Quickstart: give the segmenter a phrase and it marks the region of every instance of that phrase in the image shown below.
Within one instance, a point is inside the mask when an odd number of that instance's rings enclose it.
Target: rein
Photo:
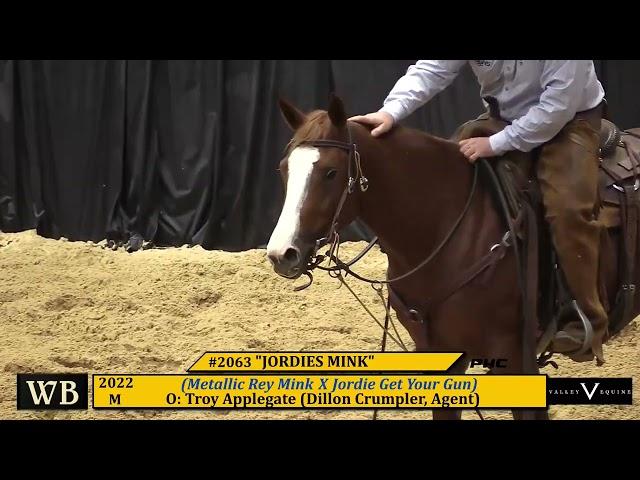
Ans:
[[[352,271],[350,267],[363,257],[374,245],[377,241],[377,237],[357,256],[349,262],[345,263],[340,260],[335,254],[329,257],[337,264],[333,267],[323,267],[318,264],[316,267],[322,270],[331,272],[341,270],[349,274],[362,281],[372,284],[390,284],[406,278],[412,275],[433,261],[451,239],[468,212],[477,186],[478,170],[474,164],[474,173],[472,185],[465,206],[447,234],[431,254],[415,267],[407,272],[391,279],[383,280],[373,280],[362,276]]]

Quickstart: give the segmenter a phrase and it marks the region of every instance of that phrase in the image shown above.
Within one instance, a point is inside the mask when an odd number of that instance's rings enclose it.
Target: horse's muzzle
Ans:
[[[288,279],[296,279],[302,275],[307,270],[307,266],[312,253],[312,246],[308,246],[300,247],[295,245],[291,245],[282,252],[268,252],[267,255],[273,266],[275,272],[279,275]]]

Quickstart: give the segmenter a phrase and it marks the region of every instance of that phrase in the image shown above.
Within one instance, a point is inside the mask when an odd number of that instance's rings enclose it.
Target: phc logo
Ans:
[[[17,410],[86,410],[88,406],[88,374],[17,374]]]
[[[475,63],[479,66],[490,67],[492,66],[494,61],[490,60],[475,60]]]
[[[614,404],[617,405],[632,405],[632,378],[548,378],[547,385],[547,394],[548,404],[600,405]]]

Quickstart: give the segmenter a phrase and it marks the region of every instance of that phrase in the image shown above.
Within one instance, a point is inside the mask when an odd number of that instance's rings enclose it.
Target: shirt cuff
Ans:
[[[385,104],[379,111],[387,113],[392,116],[396,123],[404,118],[404,111],[405,111],[404,107],[400,102],[396,101],[392,101]]]
[[[490,145],[494,153],[498,156],[502,155],[507,152],[515,149],[510,143],[509,139],[504,129],[502,131],[491,136],[489,138]]]

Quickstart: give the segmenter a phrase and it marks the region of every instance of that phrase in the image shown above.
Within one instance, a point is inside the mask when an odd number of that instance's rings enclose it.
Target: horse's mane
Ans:
[[[297,130],[287,146],[289,152],[307,141],[329,138],[332,132],[335,132],[335,128],[332,124],[327,112],[322,110],[317,110],[308,114],[306,122]],[[380,142],[386,139],[402,142],[405,140],[424,141],[426,145],[435,145],[446,146],[457,150],[457,143],[452,139],[448,139],[435,136],[418,129],[400,125],[396,125],[392,131],[379,138]],[[357,125],[358,128],[362,128],[370,132],[374,128],[371,126],[351,122],[351,125]]]
[[[393,128],[393,130],[386,135],[390,138],[394,138],[400,141],[403,139],[413,137],[417,140],[421,140],[428,144],[435,145],[448,146],[457,149],[457,143],[454,139],[449,139],[430,134],[422,130],[402,125],[398,125]],[[367,126],[368,131],[372,129]]]

